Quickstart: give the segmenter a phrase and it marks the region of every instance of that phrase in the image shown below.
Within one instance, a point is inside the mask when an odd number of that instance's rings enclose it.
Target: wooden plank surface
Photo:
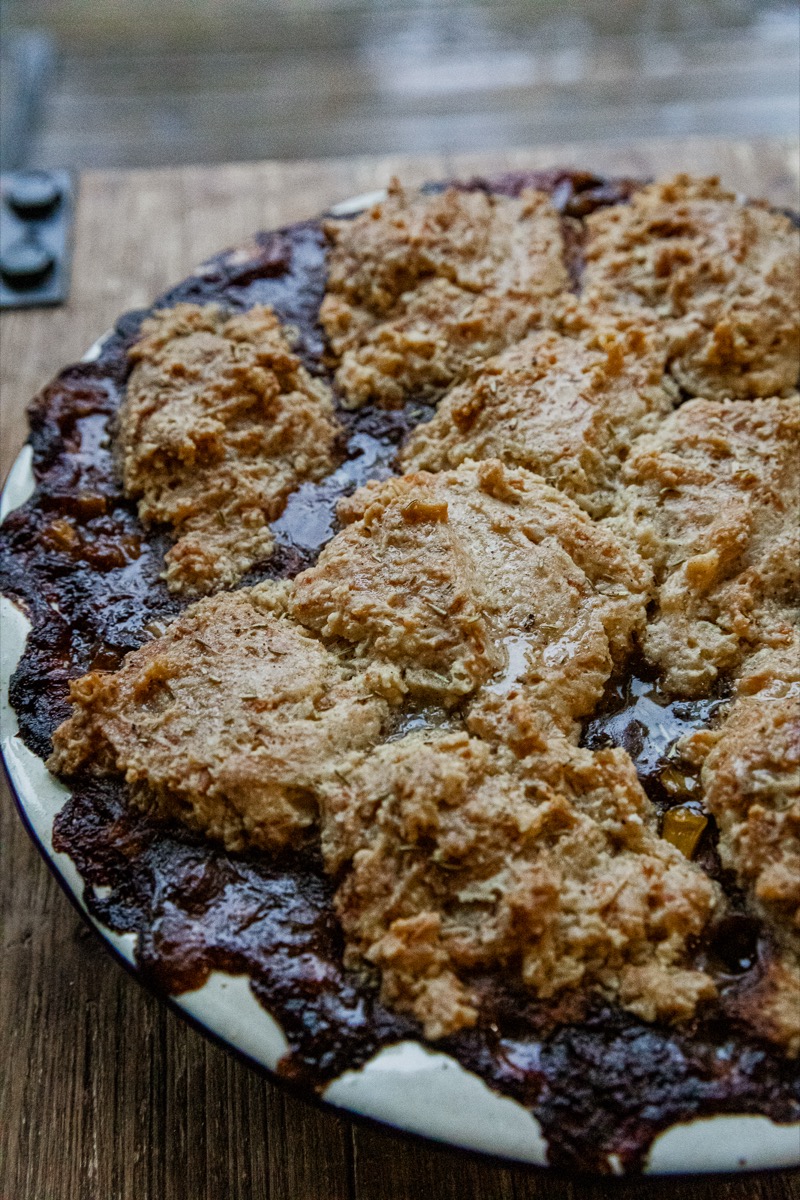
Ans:
[[[784,1200],[800,1196],[797,1176],[779,1174],[741,1179],[612,1184],[556,1179],[520,1168],[505,1168],[350,1123],[280,1091],[182,1023],[117,966],[77,916],[27,838],[5,788],[0,806],[0,1200],[461,1200],[592,1200],[643,1195],[688,1200]],[[0,324],[3,475],[25,437],[24,405],[58,368],[81,354],[125,308],[143,305],[209,254],[260,229],[314,214],[337,200],[384,185],[394,173],[408,181],[522,166],[575,165],[647,175],[680,169],[720,173],[731,186],[782,204],[797,204],[798,145],[785,142],[727,143],[696,139],[585,147],[570,145],[526,151],[450,157],[361,159],[87,174],[80,180],[73,283],[69,303],[60,309],[5,313]]]
[[[57,44],[59,69],[51,79],[29,149],[29,165],[110,168],[258,159],[408,152],[554,142],[569,138],[642,137],[682,133],[747,137],[797,132],[797,62],[800,33],[796,11],[783,0],[622,0],[609,5],[583,0],[392,0],[172,0],[6,0],[12,24],[47,31]]]

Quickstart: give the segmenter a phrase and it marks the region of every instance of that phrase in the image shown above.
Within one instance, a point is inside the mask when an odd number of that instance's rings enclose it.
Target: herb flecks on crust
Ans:
[[[254,847],[269,850],[307,843],[317,819],[317,791],[321,782],[347,764],[349,755],[377,743],[387,722],[388,707],[314,637],[282,615],[283,585],[269,583],[202,600],[185,611],[163,634],[129,655],[118,672],[92,672],[71,685],[74,714],[55,732],[51,769],[70,776],[81,768],[123,773],[136,805],[163,817],[174,817],[234,850]]]
[[[633,194],[630,203],[598,211],[587,218],[586,265],[582,281],[584,298],[600,308],[631,308],[657,316],[668,339],[672,375],[688,393],[716,398],[772,395],[796,386],[800,364],[800,240],[789,218],[723,189],[717,179],[694,179],[681,174],[671,181],[656,183]]]
[[[453,472],[414,473],[371,484],[340,502],[339,513],[346,526],[323,550],[316,565],[295,578],[290,608],[295,617],[324,636],[349,642],[359,654],[385,667],[387,692],[396,702],[408,696],[437,701],[447,707],[483,691],[522,691],[564,729],[593,709],[615,664],[624,661],[636,632],[643,630],[650,575],[637,553],[589,518],[572,501],[529,472],[490,460],[482,463],[467,462]]]
[[[256,563],[268,559],[275,543],[268,523],[278,517],[289,493],[305,480],[317,480],[333,470],[338,429],[328,387],[310,376],[290,347],[285,332],[271,308],[260,305],[232,317],[217,305],[180,304],[157,312],[143,323],[140,337],[128,352],[134,366],[120,413],[117,446],[126,494],[138,500],[140,517],[147,523],[165,523],[178,539],[165,557],[167,585],[174,591],[196,596],[235,583]]]
[[[720,675],[735,670],[745,655],[762,645],[778,644],[788,636],[800,609],[800,453],[800,396],[795,395],[744,401],[690,400],[665,420],[656,433],[637,439],[621,472],[620,515],[609,520],[610,525],[631,541],[654,567],[659,605],[644,634],[644,654],[664,672],[664,687],[686,696],[706,693]]]
[[[572,988],[592,988],[645,1018],[684,1019],[693,1014],[699,1000],[717,994],[709,975],[687,968],[687,941],[701,933],[716,905],[716,889],[703,873],[657,834],[655,817],[626,753],[616,750],[588,752],[551,730],[527,725],[525,756],[463,733],[426,737],[416,734],[376,750],[341,787],[329,788],[324,801],[323,848],[330,871],[344,877],[335,899],[353,966],[363,957],[381,969],[384,1002],[417,1016],[429,1038],[437,1038],[474,1023],[478,1010],[468,982],[469,972],[498,969],[542,999],[551,999]]]
[[[664,384],[665,356],[663,342],[654,326],[636,317],[619,323],[594,321],[573,336],[551,331],[535,333],[486,362],[472,377],[447,392],[432,420],[416,428],[400,459],[404,469],[441,470],[457,466],[466,459],[500,458],[506,465],[521,466],[539,474],[596,518],[605,514],[610,506],[622,460],[636,436],[653,431],[672,410],[674,399]]]
[[[335,376],[348,404],[354,407],[370,401],[398,407],[411,395],[437,395],[464,376],[476,365],[547,321],[555,297],[569,288],[560,219],[549,198],[539,191],[524,191],[518,199],[450,188],[439,194],[426,195],[405,190],[395,180],[386,199],[352,220],[325,222],[330,243],[328,288],[319,315],[331,346],[339,361]]]

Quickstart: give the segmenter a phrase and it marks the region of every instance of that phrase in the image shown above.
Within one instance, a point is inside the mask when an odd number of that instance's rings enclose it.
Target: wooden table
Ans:
[[[395,1200],[539,1200],[651,1195],[682,1200],[783,1200],[800,1195],[797,1178],[784,1173],[738,1180],[612,1184],[563,1181],[521,1168],[506,1168],[351,1123],[285,1094],[188,1027],[123,972],[77,916],[27,838],[5,789],[0,810],[0,1200]],[[73,280],[69,303],[60,309],[9,313],[2,318],[2,475],[25,438],[24,405],[58,368],[79,355],[127,308],[143,305],[208,255],[258,229],[313,215],[335,201],[384,185],[395,172],[408,181],[522,166],[575,165],[646,175],[683,169],[721,173],[729,185],[783,204],[797,204],[798,146],[784,142],[730,143],[695,139],[618,145],[563,146],[500,154],[364,159],[87,174],[80,179]]]

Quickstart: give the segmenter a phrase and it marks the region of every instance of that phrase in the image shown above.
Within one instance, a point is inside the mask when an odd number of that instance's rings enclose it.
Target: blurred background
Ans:
[[[0,145],[4,167],[122,167],[369,153],[477,150],[560,141],[696,134],[751,136],[798,133],[799,5],[783,0],[459,0],[87,0],[1,0]]]

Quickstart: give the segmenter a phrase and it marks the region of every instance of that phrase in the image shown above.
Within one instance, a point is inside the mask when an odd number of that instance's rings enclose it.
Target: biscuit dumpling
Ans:
[[[162,817],[176,818],[234,850],[255,847],[271,850],[308,843],[317,820],[317,785],[353,755],[379,741],[389,709],[319,641],[280,612],[280,589],[270,584],[204,599],[188,609],[159,636],[127,656],[118,672],[92,672],[72,684],[73,715],[56,730],[49,768],[67,777],[80,769],[124,774],[135,804]]]

